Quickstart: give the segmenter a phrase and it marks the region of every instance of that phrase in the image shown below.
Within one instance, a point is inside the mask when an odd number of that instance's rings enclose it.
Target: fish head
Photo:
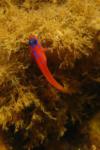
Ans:
[[[29,39],[29,46],[34,47],[38,44],[38,41],[36,37],[34,36],[30,36]]]

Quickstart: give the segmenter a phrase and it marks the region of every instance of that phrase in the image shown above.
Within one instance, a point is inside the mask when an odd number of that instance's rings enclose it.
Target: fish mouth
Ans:
[[[31,34],[29,37],[29,41],[30,40],[32,39],[37,40],[37,37],[35,35]]]

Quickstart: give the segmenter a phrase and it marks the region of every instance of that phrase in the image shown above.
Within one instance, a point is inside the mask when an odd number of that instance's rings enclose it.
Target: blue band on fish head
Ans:
[[[33,39],[29,39],[29,45],[33,47],[37,45],[38,43],[38,41],[36,39],[32,38]]]

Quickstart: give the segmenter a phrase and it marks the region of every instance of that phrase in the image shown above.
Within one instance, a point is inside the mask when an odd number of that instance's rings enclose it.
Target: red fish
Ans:
[[[51,85],[60,91],[64,92],[65,93],[66,93],[66,89],[56,81],[51,73],[48,68],[47,63],[47,59],[45,53],[45,51],[41,44],[39,43],[37,38],[34,36],[30,36],[29,41],[29,49],[31,53],[32,57],[33,58],[34,58],[38,66],[45,77]]]

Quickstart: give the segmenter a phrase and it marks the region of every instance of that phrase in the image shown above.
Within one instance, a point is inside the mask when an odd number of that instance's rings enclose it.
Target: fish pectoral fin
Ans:
[[[48,49],[47,48],[43,48],[43,52],[46,52]]]

